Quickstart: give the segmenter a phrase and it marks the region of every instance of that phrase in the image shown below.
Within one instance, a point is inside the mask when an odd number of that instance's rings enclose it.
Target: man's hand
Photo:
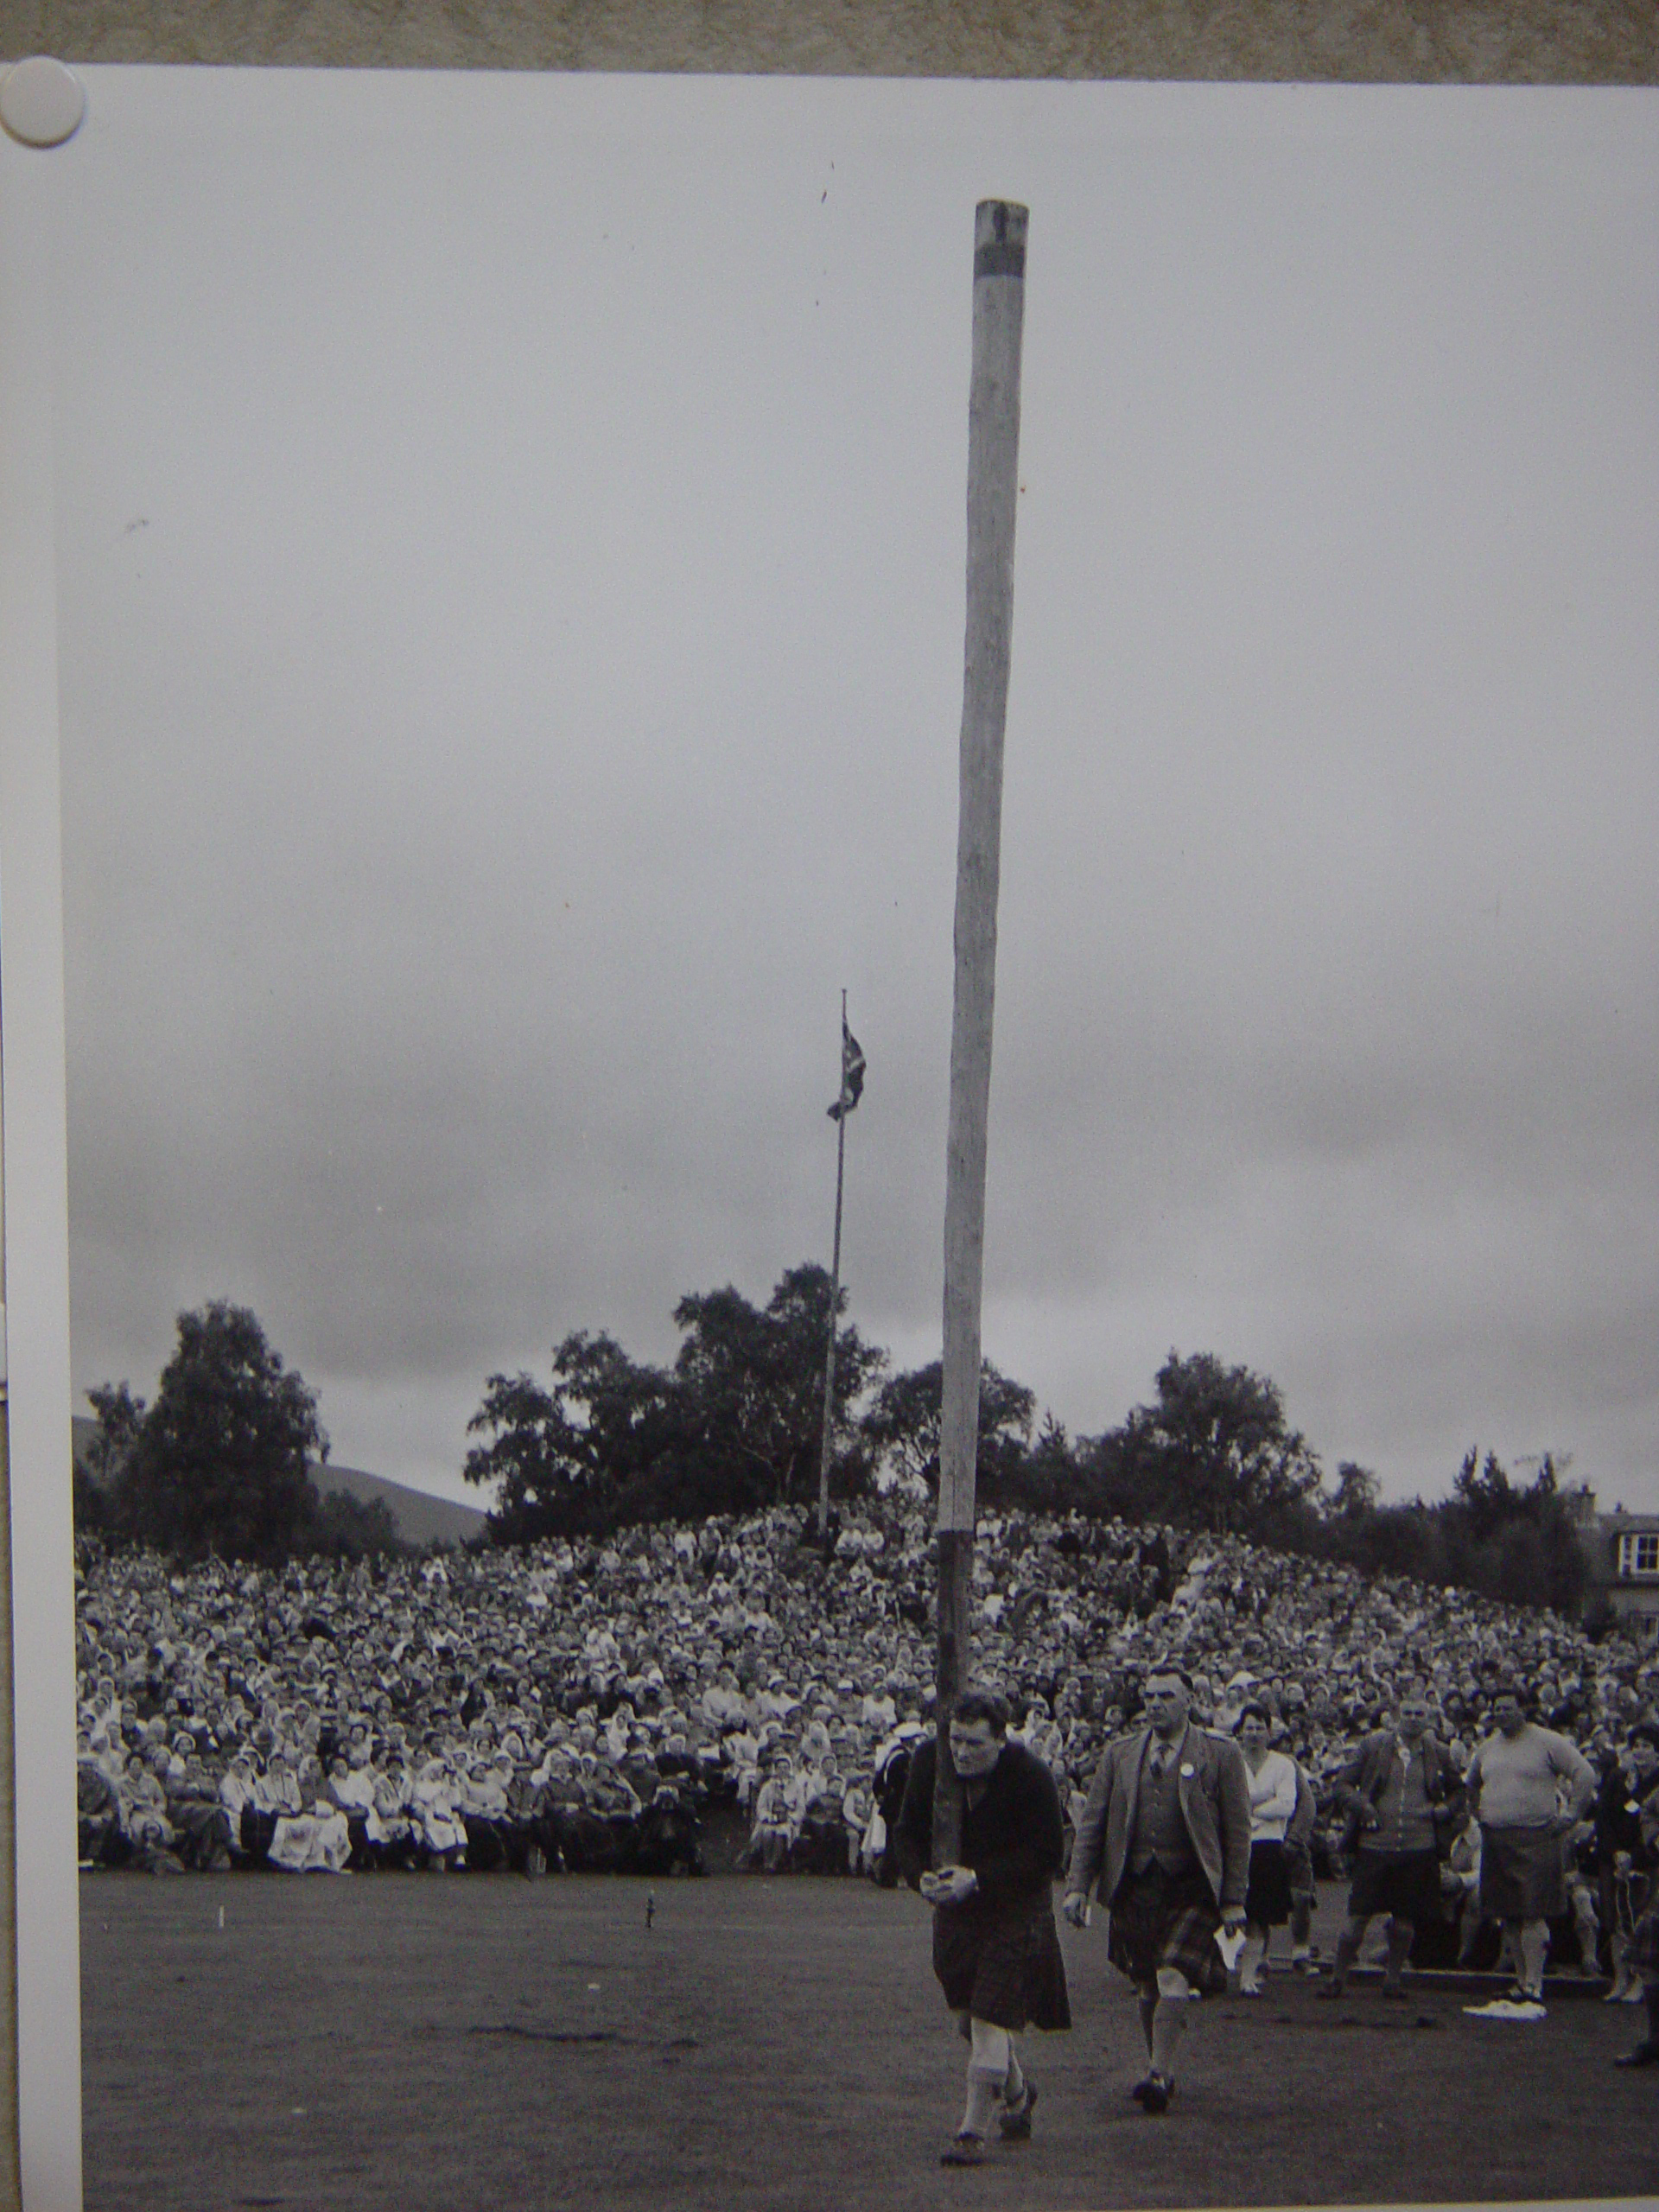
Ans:
[[[1075,1891],[1065,1894],[1062,1907],[1063,1916],[1070,1925],[1076,1929],[1082,1929],[1086,1923],[1089,1904],[1086,1892]]]
[[[961,1904],[972,1895],[977,1885],[976,1873],[970,1868],[951,1866],[922,1877],[921,1893],[930,1904]]]
[[[1361,1826],[1368,1832],[1375,1832],[1381,1827],[1380,1815],[1374,1808],[1368,1806],[1363,1809],[1361,1816]]]
[[[1222,1908],[1220,1916],[1223,1928],[1227,1930],[1242,1929],[1245,1925],[1245,1913],[1242,1905],[1229,1905]]]

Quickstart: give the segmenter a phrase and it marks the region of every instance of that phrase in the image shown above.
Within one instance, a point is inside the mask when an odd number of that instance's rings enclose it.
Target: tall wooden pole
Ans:
[[[934,1865],[951,1864],[960,1848],[961,1793],[947,1748],[950,1715],[969,1673],[971,1568],[974,1538],[988,1094],[991,1063],[1002,771],[1012,628],[1020,370],[1027,209],[1010,202],[982,201],[976,213],[967,521],[967,607],[954,945],[955,964],[944,1243],[943,1403],[938,1540],[937,1778],[933,1817]]]
[[[838,1050],[842,1073],[837,1116],[837,1167],[830,1298],[827,1337],[817,1532],[821,1544],[828,1541],[829,1480],[833,1443],[834,1397],[845,1141],[849,1107],[846,1046],[847,1027],[846,993],[842,992],[842,1028]]]

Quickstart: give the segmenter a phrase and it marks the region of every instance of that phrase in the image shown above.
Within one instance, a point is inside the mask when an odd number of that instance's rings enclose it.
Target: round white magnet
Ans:
[[[49,56],[34,56],[13,65],[0,79],[0,123],[12,137],[30,147],[48,148],[62,143],[74,134],[84,117],[86,96],[80,82],[64,64]]]

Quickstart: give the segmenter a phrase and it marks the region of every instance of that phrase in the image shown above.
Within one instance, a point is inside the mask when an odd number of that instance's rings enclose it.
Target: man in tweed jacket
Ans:
[[[1148,1726],[1113,1742],[1104,1754],[1078,1823],[1067,1878],[1064,1911],[1073,1926],[1084,1925],[1092,1887],[1111,1910],[1109,1956],[1136,1985],[1150,2070],[1132,2093],[1150,2113],[1165,2112],[1174,2087],[1173,2063],[1192,1988],[1224,1986],[1225,1967],[1216,1939],[1219,1932],[1243,1930],[1250,1847],[1249,1774],[1237,1745],[1190,1725],[1192,1680],[1184,1669],[1167,1662],[1154,1668],[1143,1686]]]

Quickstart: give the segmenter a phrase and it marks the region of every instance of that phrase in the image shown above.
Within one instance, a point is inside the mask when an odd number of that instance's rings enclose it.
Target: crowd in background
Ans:
[[[794,1508],[574,1543],[258,1571],[217,1561],[178,1572],[153,1553],[88,1551],[77,1581],[79,1837],[83,1864],[148,1869],[701,1872],[711,1821],[739,1832],[743,1864],[770,1871],[885,1874],[884,1831],[932,1702],[931,1532],[920,1511],[887,1500],[849,1512],[825,1558]],[[1408,1681],[1427,1690],[1435,1733],[1459,1761],[1471,1754],[1499,1681],[1526,1681],[1539,1721],[1567,1735],[1611,1775],[1633,1724],[1659,1704],[1659,1656],[1614,1632],[1596,1641],[1557,1617],[1171,1527],[1019,1514],[980,1521],[974,1570],[976,1673],[1009,1696],[1019,1735],[1048,1764],[1073,1815],[1107,1741],[1135,1721],[1148,1662],[1174,1654],[1193,1675],[1196,1718],[1230,1729],[1248,1702],[1266,1711],[1274,1746],[1299,1763],[1319,1802],[1315,1863],[1333,1872],[1342,1820],[1332,1784],[1341,1766]]]

